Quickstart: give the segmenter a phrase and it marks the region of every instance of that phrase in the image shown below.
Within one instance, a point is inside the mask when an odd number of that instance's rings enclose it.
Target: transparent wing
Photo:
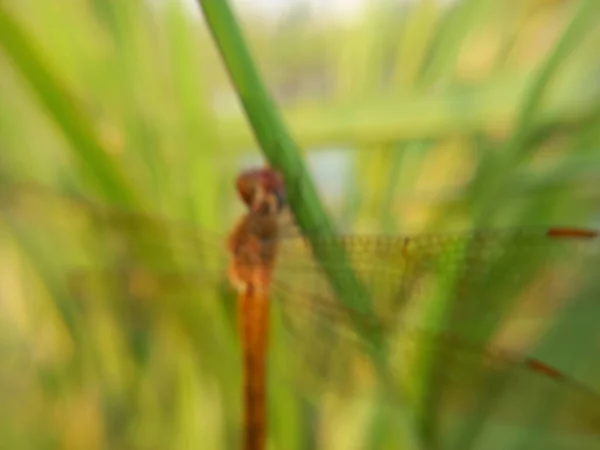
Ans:
[[[287,234],[282,240],[272,290],[281,294],[282,301],[304,299],[308,302],[344,303],[347,299],[341,295],[340,286],[354,288],[358,285],[346,282],[352,276],[362,290],[348,292],[370,307],[374,319],[380,322],[415,320],[428,326],[432,323],[447,330],[485,341],[491,331],[510,317],[547,317],[568,302],[569,293],[593,266],[585,262],[598,250],[595,233],[570,229],[532,229],[517,230],[489,230],[450,235],[429,235],[414,237],[380,237],[342,236],[333,240],[311,235],[314,246],[320,249],[319,259],[315,258],[307,239]],[[67,198],[35,186],[4,191],[2,201],[2,213],[23,226],[42,229],[55,248],[58,244],[72,248],[56,256],[71,258],[66,264],[81,266],[119,267],[132,265],[159,268],[198,268],[218,275],[223,274],[229,258],[225,250],[225,237],[199,230],[191,226],[110,208],[82,199]],[[338,249],[343,250],[348,266],[340,265]],[[430,311],[429,305],[441,306],[442,311]],[[439,323],[442,315],[446,323]]]
[[[423,423],[437,430],[428,433],[444,435],[459,422],[456,413],[473,426],[487,418],[495,422],[524,427],[539,426],[547,430],[600,435],[598,417],[600,402],[595,392],[538,359],[525,356],[552,326],[554,319],[566,311],[598,315],[598,288],[589,290],[583,300],[579,295],[594,277],[598,261],[596,232],[563,228],[552,229],[494,230],[448,236],[428,236],[412,238],[371,238],[343,237],[333,243],[323,240],[317,243],[322,249],[332,245],[343,248],[351,263],[352,270],[374,307],[371,315],[363,316],[350,308],[341,310],[341,302],[328,277],[332,272],[343,280],[348,274],[335,266],[328,275],[322,265],[334,265],[326,257],[321,265],[315,262],[310,248],[299,240],[283,243],[280,266],[272,285],[273,293],[279,300],[288,328],[294,335],[291,354],[303,356],[293,370],[298,374],[305,374],[301,367],[313,367],[301,381],[326,392],[346,386],[356,392],[356,380],[380,381],[373,367],[374,356],[368,351],[371,336],[384,337],[376,342],[387,344],[374,349],[386,349],[384,369],[406,380],[419,379],[411,386],[424,416]],[[416,361],[393,352],[401,344],[415,346]],[[417,333],[420,339],[405,333],[407,326],[424,325],[435,330]],[[359,355],[340,336],[349,337],[364,349]],[[539,409],[550,398],[557,398],[555,404]],[[581,358],[598,353],[597,345],[590,352],[581,354]],[[305,304],[304,313],[290,305]],[[506,347],[512,351],[493,350]],[[432,309],[444,305],[441,311]]]
[[[395,317],[401,312],[407,315],[412,307],[440,295],[461,299],[461,310],[450,316],[454,322],[481,321],[481,317],[507,312],[504,302],[516,302],[515,293],[525,294],[528,286],[536,291],[528,294],[529,298],[543,299],[543,309],[538,304],[530,308],[530,314],[551,313],[559,304],[560,288],[569,287],[587,255],[598,247],[592,234],[566,229],[489,230],[450,235],[429,235],[414,237],[341,236],[331,240],[316,236],[310,237],[321,252],[317,261],[306,237],[298,237],[297,231],[290,227],[284,230],[273,287],[299,293],[313,301],[339,299],[339,291],[332,289],[331,275],[343,282],[352,274],[365,289],[362,293],[378,317]],[[26,188],[10,189],[2,202],[3,214],[14,212],[35,225],[43,225],[49,233],[58,232],[84,249],[91,250],[94,240],[96,249],[87,253],[98,259],[98,249],[115,265],[130,264],[166,267],[181,266],[214,269],[217,274],[226,267],[229,258],[225,250],[225,237],[184,224],[107,207],[81,198],[68,198],[35,186]],[[349,264],[348,268],[341,265],[336,250],[341,248]],[[522,310],[525,303],[519,299],[518,303]]]
[[[436,416],[442,426],[453,427],[460,416],[464,421],[485,413],[488,419],[501,424],[528,427],[538,426],[565,432],[598,435],[600,428],[600,396],[586,385],[538,359],[529,357],[517,350],[508,350],[467,340],[455,334],[420,329],[399,323],[392,326],[374,321],[372,317],[359,317],[366,327],[385,336],[386,347],[373,349],[354,326],[355,314],[336,303],[308,303],[298,300],[274,304],[274,333],[271,345],[271,365],[276,374],[290,380],[307,397],[317,399],[325,393],[343,396],[372,395],[383,387],[390,402],[410,402],[415,407],[425,408],[428,398],[421,398],[425,389],[413,375],[427,359],[434,358],[441,363],[431,367],[432,375],[436,382]],[[227,292],[226,284],[204,273],[180,273],[133,269],[127,270],[112,270],[72,273],[72,285],[77,286],[78,298],[84,298],[84,286],[94,293],[93,284],[119,286],[121,293],[115,303],[120,309],[118,316],[139,321],[139,312],[125,314],[122,310],[125,299],[133,305],[142,305],[146,312],[150,305],[159,305],[181,298],[192,304],[206,300],[207,292]],[[373,352],[379,353],[386,362],[383,375],[373,364]],[[554,402],[540,425],[540,406],[550,399]],[[125,324],[124,329],[136,329],[130,324]],[[403,397],[396,392],[408,392]],[[203,338],[211,340],[207,333]],[[278,330],[278,324],[285,326]]]
[[[316,260],[306,239],[299,238],[282,241],[277,271],[274,276],[272,288],[284,298],[291,296],[310,302],[340,302],[339,294],[332,286],[331,277],[338,277],[342,283],[350,276],[354,276],[367,296],[375,317],[380,321],[415,318],[423,320],[422,313],[428,304],[446,304],[447,327],[453,331],[473,323],[488,324],[504,320],[507,314],[526,316],[549,316],[567,301],[569,292],[578,281],[589,275],[589,262],[598,252],[599,247],[595,232],[567,228],[545,229],[532,229],[479,231],[450,235],[429,235],[413,237],[372,237],[348,236],[336,238],[332,241],[316,237],[316,246],[323,250],[320,261]],[[338,254],[328,258],[328,248],[343,249],[351,270],[336,265]]]
[[[523,383],[522,394],[544,396],[548,389],[558,389],[563,399],[549,423],[561,429],[598,432],[597,397],[589,390],[537,360],[521,356],[546,323],[517,325],[520,317],[550,317],[559,309],[568,307],[593,265],[589,263],[596,250],[595,233],[569,229],[529,230],[494,230],[452,235],[437,235],[412,238],[384,237],[342,237],[331,240],[315,237],[314,242],[320,250],[318,262],[306,239],[285,236],[272,286],[273,296],[290,333],[291,367],[300,367],[291,374],[310,389],[326,386],[333,391],[380,389],[382,370],[403,386],[394,386],[386,392],[397,392],[404,386],[418,403],[418,392],[430,392],[422,410],[457,411],[478,416],[481,408],[493,410],[485,413],[510,423],[527,424],[522,401],[492,400],[501,389],[491,389],[496,382],[515,377]],[[62,236],[61,244],[77,247],[68,252],[70,267],[91,268],[100,265],[115,270],[140,265],[154,274],[145,278],[128,272],[121,280],[137,279],[135,298],[156,299],[139,303],[127,302],[116,305],[141,305],[122,315],[147,325],[148,315],[158,317],[164,312],[159,299],[173,298],[183,318],[194,299],[209,296],[222,281],[226,260],[223,238],[156,219],[81,203],[53,203],[36,195],[19,199],[18,205],[3,203],[3,213],[13,221],[25,211],[36,213],[50,236]],[[345,283],[350,275],[361,285],[360,295],[373,308],[369,315],[344,306],[339,290],[332,288],[331,275]],[[404,342],[416,346],[421,386],[410,386],[412,362],[407,364],[402,352],[393,349]],[[406,336],[406,327],[416,324],[435,329],[421,334],[418,340]],[[511,353],[496,352],[491,349],[500,344],[516,349]],[[183,276],[190,267],[201,268],[202,275]],[[385,350],[383,367],[375,367],[376,355]],[[339,249],[343,249],[349,265],[339,265]],[[374,341],[393,345],[373,346]]]
[[[73,252],[78,258],[74,264],[93,264],[99,262],[100,266],[141,264],[165,268],[177,265],[210,267],[221,271],[227,262],[224,236],[205,230],[201,232],[189,224],[106,206],[83,197],[63,195],[36,184],[19,184],[2,190],[0,197],[0,212],[5,220],[17,226],[39,231],[45,236],[70,247],[75,247],[80,250]]]

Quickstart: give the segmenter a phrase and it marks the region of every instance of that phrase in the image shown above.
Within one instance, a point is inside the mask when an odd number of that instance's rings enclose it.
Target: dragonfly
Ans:
[[[337,236],[333,238],[285,232],[288,209],[284,179],[271,167],[244,171],[236,181],[237,192],[248,210],[227,237],[179,223],[105,206],[83,198],[68,197],[30,186],[8,189],[2,199],[2,217],[16,230],[43,220],[45,231],[63,230],[70,240],[87,225],[93,227],[94,237],[117,268],[91,269],[84,256],[71,264],[82,268],[70,277],[75,291],[77,282],[101,275],[102,280],[119,277],[138,298],[160,297],[186,286],[201,291],[211,283],[221,284],[224,273],[238,297],[238,325],[242,348],[244,424],[244,450],[264,450],[268,435],[266,378],[270,306],[278,307],[290,335],[301,344],[292,372],[311,372],[310,383],[301,378],[309,390],[334,389],[347,393],[384,381],[391,393],[414,363],[425,369],[421,388],[408,385],[408,390],[423,392],[421,431],[428,443],[442,439],[432,430],[447,411],[518,425],[528,425],[527,400],[539,403],[550,392],[557,392],[561,400],[545,423],[549,427],[575,433],[600,434],[600,395],[592,388],[540,358],[528,355],[522,342],[536,343],[536,336],[519,334],[518,339],[510,339],[516,328],[507,326],[520,317],[549,315],[574,306],[574,290],[586,288],[585,268],[591,268],[599,234],[594,230],[567,227],[477,230],[460,233],[413,236]],[[434,311],[431,329],[423,326],[428,305],[446,305],[441,311]],[[368,305],[369,312],[339,300],[344,293]],[[597,297],[592,283],[580,304],[593,304]],[[541,334],[545,330],[529,325],[525,329]],[[64,214],[56,214],[60,204]]]

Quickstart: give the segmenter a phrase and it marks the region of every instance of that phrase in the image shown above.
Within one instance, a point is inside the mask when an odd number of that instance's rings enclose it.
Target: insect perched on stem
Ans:
[[[83,199],[66,199],[43,190],[14,187],[1,196],[2,216],[19,237],[37,226],[40,238],[47,238],[52,249],[61,241],[64,249],[81,235],[84,241],[93,232],[104,254],[108,253],[116,263],[104,270],[76,267],[68,274],[79,281],[99,277],[103,286],[111,279],[129,280],[127,298],[158,298],[157,302],[138,302],[132,315],[139,330],[150,326],[140,320],[152,306],[170,304],[161,300],[182,291],[185,304],[196,302],[192,293],[206,291],[214,280],[220,284],[225,271],[238,296],[238,319],[243,359],[244,449],[264,450],[267,440],[267,349],[273,344],[268,337],[270,310],[281,312],[294,349],[289,362],[291,377],[300,389],[320,387],[345,394],[360,388],[381,387],[390,403],[407,400],[396,394],[408,387],[409,399],[418,410],[417,425],[424,441],[432,446],[447,439],[448,414],[453,425],[461,416],[472,426],[481,426],[485,421],[522,427],[537,426],[535,406],[555,396],[560,401],[543,412],[545,430],[600,436],[600,396],[592,389],[542,358],[527,355],[528,348],[544,340],[544,328],[519,325],[522,318],[556,317],[577,307],[594,308],[598,303],[598,287],[588,273],[596,267],[597,232],[592,230],[565,227],[479,230],[447,235],[397,236],[348,236],[290,235],[281,228],[281,220],[287,218],[286,191],[281,175],[270,168],[246,171],[237,178],[237,189],[247,211],[227,238],[227,250],[219,243],[220,235],[143,215],[115,210]],[[373,313],[357,312],[340,300],[340,287],[346,283],[348,268],[366,294]],[[425,314],[432,305],[441,306],[434,329],[424,330]],[[383,369],[395,384],[382,381],[373,354],[382,355]],[[338,251],[327,251],[342,248],[347,259],[340,265]],[[182,265],[194,260],[193,268],[174,266],[169,258]],[[413,356],[407,355],[406,347],[414,348]]]
[[[229,270],[229,279],[239,292],[239,306],[245,377],[244,391],[245,439],[246,450],[264,449],[266,430],[265,396],[265,371],[268,342],[269,288],[277,257],[279,241],[279,220],[285,205],[285,192],[281,175],[270,168],[242,173],[237,180],[237,188],[240,196],[248,208],[248,212],[239,222],[229,237],[229,250],[233,259]],[[513,356],[510,352],[489,350],[481,356],[513,366],[517,370],[525,370],[543,377],[567,384],[569,379],[558,370],[534,358]],[[538,235],[537,239],[550,240],[554,239],[585,240],[596,238],[597,233],[592,230],[569,228],[552,228]],[[410,250],[413,243],[425,254],[435,248],[451,247],[453,243],[438,237],[428,243],[408,238],[401,240],[403,258],[419,259],[423,256]],[[364,239],[355,241],[355,247],[348,241],[339,240],[351,254],[359,255],[359,244],[365,253],[374,248],[375,240]],[[440,334],[439,338],[458,352],[468,350],[468,346],[454,336]],[[469,256],[480,257],[478,246],[493,248],[493,234],[484,235],[479,240],[475,232],[475,253]],[[523,233],[522,237],[517,239],[517,243],[523,244],[536,238],[535,234]],[[509,234],[500,234],[495,238],[499,243],[504,239],[509,243]],[[399,248],[397,241],[390,240],[391,247],[392,251]],[[472,288],[472,284],[462,282],[461,290]],[[327,247],[328,242],[324,240],[319,243]],[[410,278],[403,285],[408,286]],[[468,299],[469,293],[463,292]],[[468,264],[468,260],[462,262]]]

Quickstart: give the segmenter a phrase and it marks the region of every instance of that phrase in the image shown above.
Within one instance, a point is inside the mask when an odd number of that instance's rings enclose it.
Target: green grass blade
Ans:
[[[95,181],[111,198],[124,204],[135,204],[133,191],[120,167],[113,163],[103,147],[81,108],[77,106],[77,101],[67,88],[50,69],[24,31],[5,8],[0,3],[0,45],[11,60],[14,66],[29,84],[34,94],[63,132],[70,144],[75,157],[87,175]]]
[[[598,2],[593,0],[582,0],[559,40],[535,74],[523,96],[522,104],[517,119],[516,128],[511,138],[506,145],[506,150],[509,155],[520,155],[525,156],[529,153],[524,151],[523,144],[537,114],[549,86],[553,78],[558,72],[561,66],[576,47],[593,28],[595,21],[600,13]]]
[[[314,230],[319,230],[320,237],[334,237],[333,227],[308,176],[306,167],[300,155],[300,150],[287,130],[273,101],[263,83],[247,48],[238,25],[226,1],[205,0],[199,2],[204,12],[214,38],[254,132],[255,136],[271,165],[282,171],[287,182],[291,206],[299,224],[310,238]],[[354,276],[344,276],[352,273],[347,264],[341,247],[326,251],[313,243],[313,250],[318,258],[328,258],[330,262],[335,261],[334,267],[346,267],[345,273],[333,270],[328,266],[324,265],[333,286],[340,295],[340,299],[354,309],[359,311],[368,312],[370,308],[365,291]]]

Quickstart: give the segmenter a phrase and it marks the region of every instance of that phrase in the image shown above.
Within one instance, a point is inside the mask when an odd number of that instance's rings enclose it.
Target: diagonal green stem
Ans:
[[[244,41],[238,26],[225,0],[198,0],[240,99],[256,138],[271,165],[282,172],[288,185],[297,193],[300,185],[301,196],[291,195],[290,205],[299,224],[309,239],[315,256],[319,262],[339,300],[354,311],[367,314],[371,312],[370,297],[366,289],[356,277],[347,259],[342,245],[333,245],[336,241],[333,229],[308,174],[304,163],[300,155],[300,149],[286,128],[274,102],[262,82]],[[387,367],[387,360],[382,351],[385,347],[381,334],[376,330],[365,329],[364,321],[354,320],[355,325],[370,344],[370,355],[381,378],[384,392],[391,394],[401,402],[404,400],[394,392]],[[411,442],[415,445],[419,438],[409,433]],[[410,414],[406,418],[406,425],[415,420]],[[309,231],[319,229],[319,237]],[[323,238],[327,239],[327,245],[323,245]]]
[[[342,246],[333,247],[334,239],[329,239],[327,246],[319,245],[312,231],[319,230],[319,239],[334,238],[334,230],[314,187],[310,180],[300,149],[289,133],[275,104],[260,77],[245,43],[239,27],[226,1],[222,0],[198,0],[251,126],[255,137],[271,166],[281,171],[284,176],[288,186],[292,186],[292,191],[301,192],[300,196],[290,195],[290,205],[300,226],[310,239],[316,257],[322,262],[327,261],[323,268],[340,299],[353,309],[367,313],[370,309],[367,295],[360,283],[352,274],[350,266],[346,261]]]

